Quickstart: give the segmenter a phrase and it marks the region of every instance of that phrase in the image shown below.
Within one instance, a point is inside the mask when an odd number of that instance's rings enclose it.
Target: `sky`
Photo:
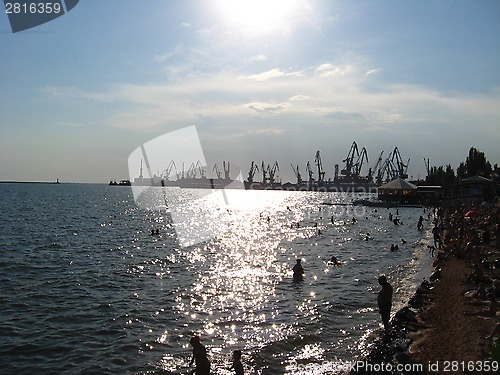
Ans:
[[[451,164],[454,169],[465,159],[471,146],[481,150],[492,164],[500,163],[500,3],[496,0],[355,1],[317,0],[82,0],[70,12],[50,22],[28,30],[13,33],[3,7],[0,16],[0,181],[106,182],[129,178],[127,158],[139,146],[160,136],[195,125],[210,172],[214,162],[230,161],[233,175],[240,168],[245,178],[251,162],[271,164],[278,160],[282,182],[295,180],[291,165],[298,166],[304,176],[307,161],[313,162],[316,151],[320,151],[327,178],[333,178],[334,163],[342,166],[353,141],[367,149],[369,160],[361,173],[366,173],[384,150],[384,158],[397,146],[404,160],[410,159],[408,173],[413,179],[426,177],[424,157],[437,166]]]

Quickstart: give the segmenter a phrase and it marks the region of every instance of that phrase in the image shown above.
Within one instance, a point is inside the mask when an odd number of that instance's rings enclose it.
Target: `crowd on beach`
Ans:
[[[500,362],[500,323],[497,319],[498,301],[500,297],[500,207],[491,203],[475,203],[453,202],[434,209],[429,218],[432,222],[432,237],[433,245],[428,246],[430,255],[435,259],[433,264],[435,271],[430,278],[431,282],[440,280],[442,268],[448,266],[448,259],[452,258],[463,264],[465,274],[453,275],[455,281],[459,286],[462,309],[455,310],[457,324],[474,324],[480,322],[482,326],[489,326],[489,334],[485,337],[478,338],[482,344],[479,353],[474,359],[480,361],[486,360]],[[477,341],[470,336],[469,353],[476,352]],[[450,352],[450,347],[441,349],[443,354]],[[471,319],[465,320],[460,319],[460,314]],[[431,303],[429,310],[435,309]],[[435,303],[448,303],[444,300]],[[449,345],[454,345],[451,339]],[[478,331],[477,335],[483,334]]]
[[[432,230],[434,245],[437,250],[437,265],[447,257],[452,256],[464,261],[469,271],[465,274],[465,289],[463,293],[465,300],[465,305],[470,308],[463,312],[467,315],[482,316],[495,318],[498,310],[498,300],[500,296],[500,273],[496,271],[500,266],[500,209],[493,204],[485,202],[474,205],[470,205],[457,202],[437,209]],[[500,362],[500,323],[497,323],[488,338],[488,343],[484,349],[484,355]]]
[[[456,203],[448,206],[444,206],[434,210],[433,228],[432,230],[434,246],[428,246],[432,257],[437,250],[437,260],[450,256],[463,259],[472,270],[467,276],[467,280],[480,286],[480,291],[484,285],[495,285],[497,290],[496,296],[500,296],[500,280],[494,280],[491,275],[486,275],[487,271],[492,272],[496,266],[500,266],[500,209],[491,204],[483,203],[480,207],[468,206]],[[479,295],[486,296],[482,291]],[[491,241],[494,236],[495,242]]]
[[[497,313],[500,296],[500,206],[489,203],[468,203],[455,201],[429,209],[427,218],[421,216],[417,224],[418,231],[424,229],[424,221],[429,222],[432,236],[427,247],[433,260],[434,271],[427,280],[424,280],[406,306],[394,313],[388,327],[384,322],[385,331],[364,359],[367,363],[376,364],[384,363],[401,364],[426,364],[449,359],[462,361],[466,359],[477,364],[490,364],[490,370],[496,372],[500,367],[500,320]],[[352,374],[371,373],[364,371],[351,371]],[[400,375],[398,371],[385,373]],[[433,373],[423,370],[419,374]],[[455,373],[472,373],[464,371]]]

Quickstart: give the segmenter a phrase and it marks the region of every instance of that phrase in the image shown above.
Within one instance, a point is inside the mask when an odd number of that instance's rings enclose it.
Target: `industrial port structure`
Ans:
[[[278,175],[280,167],[277,161],[268,165],[263,161],[259,164],[254,161],[251,162],[246,180],[242,181],[230,178],[230,163],[225,161],[222,164],[222,171],[216,163],[210,170],[216,175],[212,178],[207,177],[208,167],[202,165],[200,161],[192,163],[186,171],[184,162],[179,173],[176,163],[172,160],[162,172],[150,177],[144,177],[142,162],[139,177],[133,180],[132,185],[141,186],[175,186],[183,188],[207,188],[211,189],[234,188],[241,188],[255,190],[325,191],[376,192],[377,186],[397,178],[408,179],[407,171],[410,159],[405,163],[402,158],[399,150],[396,146],[384,160],[383,155],[385,151],[381,152],[378,158],[365,175],[362,175],[362,169],[369,162],[366,147],[359,148],[355,140],[351,146],[346,158],[342,160],[342,168],[337,164],[333,165],[333,178],[327,178],[327,172],[323,166],[323,162],[319,150],[315,154],[313,162],[307,161],[304,171],[307,179],[304,179],[299,165],[290,165],[296,177],[296,181],[283,183]],[[117,184],[110,181],[110,185]],[[257,177],[260,172],[261,178]]]

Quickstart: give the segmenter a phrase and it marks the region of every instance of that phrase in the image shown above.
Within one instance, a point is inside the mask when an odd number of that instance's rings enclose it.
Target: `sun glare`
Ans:
[[[291,22],[294,15],[298,10],[299,0],[218,0],[217,4],[223,17],[229,22],[236,25],[245,30],[256,32],[267,32],[287,28]]]

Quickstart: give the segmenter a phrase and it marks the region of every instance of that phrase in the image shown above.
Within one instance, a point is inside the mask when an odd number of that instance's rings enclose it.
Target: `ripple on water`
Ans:
[[[2,310],[0,314],[0,362],[8,373],[33,373],[41,369],[56,373],[184,373],[191,354],[189,336],[198,332],[207,346],[216,373],[223,374],[228,367],[232,349],[243,349],[247,373],[329,373],[359,354],[379,327],[376,305],[377,274],[387,273],[396,290],[411,289],[407,276],[417,271],[419,255],[411,245],[418,239],[413,223],[422,212],[409,209],[399,209],[404,225],[396,227],[385,218],[387,212],[355,212],[347,206],[322,206],[322,201],[341,202],[351,198],[340,194],[231,191],[232,207],[213,211],[208,207],[187,207],[194,212],[208,212],[205,222],[186,222],[185,234],[201,226],[209,226],[223,216],[228,229],[215,238],[183,248],[177,241],[171,215],[158,211],[142,211],[136,207],[129,189],[96,185],[82,185],[40,186],[27,186],[6,189],[0,185],[2,197],[9,194],[9,205],[2,204],[2,214],[14,219],[3,224],[7,230],[0,233],[0,273]],[[297,257],[303,258],[305,281],[293,284],[290,269]],[[177,189],[171,200],[179,199],[189,206],[196,195],[187,189]],[[327,263],[333,255],[343,262],[341,266],[333,266]],[[388,249],[391,243],[400,243],[400,251],[392,254]],[[151,228],[160,228],[160,236],[150,236]],[[354,215],[360,216],[355,224],[350,221]],[[364,242],[365,234],[370,233],[370,239]]]

